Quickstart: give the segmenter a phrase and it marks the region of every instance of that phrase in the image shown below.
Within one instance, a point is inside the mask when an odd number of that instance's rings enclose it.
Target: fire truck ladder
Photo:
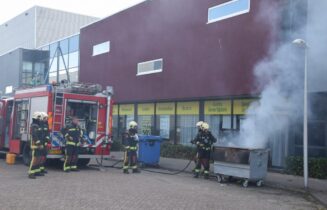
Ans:
[[[55,94],[54,103],[54,109],[53,122],[53,126],[55,130],[58,124],[59,127],[59,132],[62,127],[62,122],[63,114],[63,106],[64,100],[63,93],[61,92],[57,92],[56,90]]]

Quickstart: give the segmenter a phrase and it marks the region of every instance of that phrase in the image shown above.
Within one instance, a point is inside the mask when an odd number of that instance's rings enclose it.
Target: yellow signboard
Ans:
[[[138,104],[138,115],[154,115],[154,104],[150,103],[145,103],[147,104]]]
[[[156,106],[156,114],[159,115],[174,115],[175,113],[175,103],[158,103]]]
[[[181,102],[177,103],[177,114],[180,115],[199,115],[199,102]]]
[[[118,105],[113,105],[112,115],[113,114],[114,115],[118,115]]]
[[[124,105],[120,105],[119,108],[119,114],[122,115],[134,115],[134,104],[122,104]]]
[[[231,113],[231,101],[229,100],[217,100],[213,101],[206,101],[205,104],[205,115],[230,115]]]
[[[234,100],[233,109],[234,107],[234,114],[237,115],[245,115],[247,110],[250,106],[252,102],[257,101],[254,99],[241,99],[237,100]]]

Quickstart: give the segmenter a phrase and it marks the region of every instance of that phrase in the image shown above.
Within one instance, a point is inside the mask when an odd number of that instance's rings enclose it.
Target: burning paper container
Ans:
[[[262,186],[264,178],[265,178],[267,173],[268,155],[268,149],[241,148],[233,147],[228,147],[216,146],[213,153],[214,165],[214,172],[217,176],[217,181],[222,182],[225,176],[232,178],[234,177],[242,180],[243,187],[247,187],[249,182],[255,182],[258,187]]]

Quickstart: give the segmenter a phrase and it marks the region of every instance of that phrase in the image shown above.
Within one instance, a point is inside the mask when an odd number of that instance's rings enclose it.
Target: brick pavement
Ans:
[[[278,189],[266,187],[261,188],[251,187],[245,189],[235,184],[222,185],[213,180],[194,179],[188,174],[182,174],[174,176],[155,174],[144,171],[140,174],[123,175],[121,170],[117,170],[112,168],[108,168],[104,171],[87,168],[79,172],[73,173],[63,173],[60,169],[54,168],[49,168],[49,173],[44,177],[39,177],[35,180],[28,179],[26,173],[28,168],[19,163],[13,166],[6,165],[4,160],[0,160],[0,188],[1,192],[0,201],[0,210],[15,209],[29,209],[33,210],[42,209],[77,209],[81,210],[86,209],[151,209],[159,210],[164,209],[186,209],[190,210],[209,209],[318,209],[322,207],[301,193],[295,193]]]

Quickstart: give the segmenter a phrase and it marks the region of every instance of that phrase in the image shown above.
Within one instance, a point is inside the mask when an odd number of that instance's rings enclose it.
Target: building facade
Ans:
[[[47,83],[47,81],[44,81],[45,76],[47,73],[47,67],[49,64],[47,59],[49,56],[49,51],[34,50],[22,49],[20,48],[0,57],[1,74],[2,74],[0,85],[0,91],[4,94],[10,94],[15,87],[29,87],[27,86],[42,84]]]
[[[246,111],[251,103],[259,98],[260,92],[255,81],[253,69],[257,63],[268,55],[272,42],[291,41],[296,37],[299,30],[307,21],[311,3],[305,0],[297,1],[272,1],[250,0],[227,1],[223,0],[182,0],[178,1],[168,0],[155,0],[145,2],[131,8],[82,28],[80,36],[80,80],[84,82],[95,82],[104,85],[111,85],[115,88],[114,129],[114,137],[118,140],[130,120],[138,120],[140,133],[159,135],[173,143],[188,144],[196,134],[195,123],[199,120],[205,120],[211,125],[211,129],[218,138],[238,132],[246,116]],[[292,155],[301,155],[303,150],[301,123],[288,128],[282,133],[275,136],[269,145],[271,150],[270,165],[276,167],[285,167],[285,157]],[[309,126],[310,156],[317,157],[327,156],[327,146],[326,135],[319,135],[326,132],[325,121],[315,124],[311,119]],[[325,98],[320,96],[312,100],[320,104]],[[322,113],[323,108],[316,112]]]
[[[97,18],[66,12],[35,6],[0,26],[0,72],[4,74],[0,79],[0,91],[6,93],[6,87],[13,88],[20,88],[26,86],[41,84],[55,81],[56,82],[60,81],[69,77],[71,82],[78,82],[79,60],[79,33],[80,27],[95,21]],[[41,66],[43,70],[35,71],[33,67],[29,64],[29,76],[25,78],[20,66],[27,64],[23,58],[29,57],[33,64],[47,64]],[[12,71],[11,75],[5,74]],[[37,56],[40,52],[43,56]],[[43,78],[39,79],[42,74]],[[39,71],[43,71],[41,75]],[[24,57],[20,56],[23,53]]]
[[[134,119],[139,122],[139,133],[159,135],[175,143],[188,144],[196,133],[195,125],[197,121],[202,120],[208,121],[214,134],[218,137],[222,133],[232,133],[239,129],[248,106],[257,97],[259,92],[256,88],[252,70],[258,61],[264,58],[268,51],[270,42],[276,38],[269,28],[269,23],[258,21],[258,14],[262,14],[262,6],[259,0],[246,0],[229,2],[236,5],[223,4],[226,1],[206,0],[202,1],[190,0],[171,1],[156,0],[145,2],[81,29],[80,40],[80,62],[81,66],[80,81],[95,82],[105,85],[111,84],[115,89],[115,94],[114,98],[116,102],[114,123],[116,139],[124,131],[128,122]],[[221,8],[225,5],[229,13],[220,13]]]

